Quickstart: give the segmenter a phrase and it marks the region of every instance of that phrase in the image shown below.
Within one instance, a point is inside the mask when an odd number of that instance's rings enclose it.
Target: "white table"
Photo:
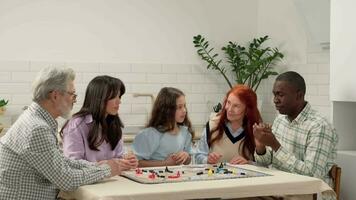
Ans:
[[[328,185],[321,180],[316,178],[298,175],[270,169],[249,165],[241,165],[238,167],[254,170],[273,175],[273,176],[258,177],[234,179],[230,179],[207,181],[201,181],[155,184],[141,184],[120,176],[117,176],[95,184],[82,186],[76,190],[71,192],[61,192],[61,197],[78,199],[79,200],[112,200],[116,199],[125,200],[155,200],[160,199],[175,200],[186,199],[209,198],[233,198],[278,195],[292,195],[313,194],[332,189]]]

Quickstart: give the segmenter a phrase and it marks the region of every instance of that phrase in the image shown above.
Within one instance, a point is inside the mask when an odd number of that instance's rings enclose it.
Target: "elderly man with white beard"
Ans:
[[[8,131],[6,135],[0,139],[0,199],[56,199],[59,190],[73,190],[81,185],[93,183],[107,177],[119,175],[121,170],[118,164],[110,160],[105,163],[91,163],[80,160],[71,160],[63,156],[58,144],[57,137],[58,126],[55,119],[60,116],[64,118],[68,118],[73,105],[76,101],[76,96],[74,84],[75,75],[73,70],[69,68],[63,68],[49,67],[40,71],[33,84],[33,102],[28,108],[17,120]]]

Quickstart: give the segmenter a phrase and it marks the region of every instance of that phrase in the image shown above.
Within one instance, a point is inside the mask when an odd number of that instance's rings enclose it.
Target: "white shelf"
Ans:
[[[355,156],[356,159],[356,150],[349,150],[347,151],[338,151],[337,153],[342,155]]]

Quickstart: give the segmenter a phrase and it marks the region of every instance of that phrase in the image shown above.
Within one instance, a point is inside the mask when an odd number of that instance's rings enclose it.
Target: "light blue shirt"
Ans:
[[[132,149],[136,155],[139,160],[164,160],[171,154],[176,153],[182,151],[192,154],[191,142],[192,136],[187,127],[185,126],[180,126],[180,131],[176,134],[172,134],[167,132],[163,134],[156,129],[152,127],[146,128],[140,131],[134,140],[132,145]]]
[[[208,156],[209,152],[209,147],[207,141],[207,137],[206,128],[203,129],[202,135],[199,141],[195,150],[195,160],[196,164],[203,164],[207,163]],[[227,122],[226,125],[228,128],[231,134],[234,138],[238,137],[244,130],[242,127],[237,130],[234,133],[231,127],[231,123]]]

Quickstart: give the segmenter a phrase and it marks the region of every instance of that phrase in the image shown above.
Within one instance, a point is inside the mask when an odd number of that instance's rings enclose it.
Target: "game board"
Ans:
[[[226,164],[221,163],[220,165],[186,165],[166,167],[144,168],[137,168],[136,170],[124,171],[121,175],[125,177],[140,183],[149,184],[167,183],[189,181],[196,181],[213,180],[228,179],[245,178],[252,177],[271,176],[271,175],[251,170],[243,169],[238,167],[234,165]]]

